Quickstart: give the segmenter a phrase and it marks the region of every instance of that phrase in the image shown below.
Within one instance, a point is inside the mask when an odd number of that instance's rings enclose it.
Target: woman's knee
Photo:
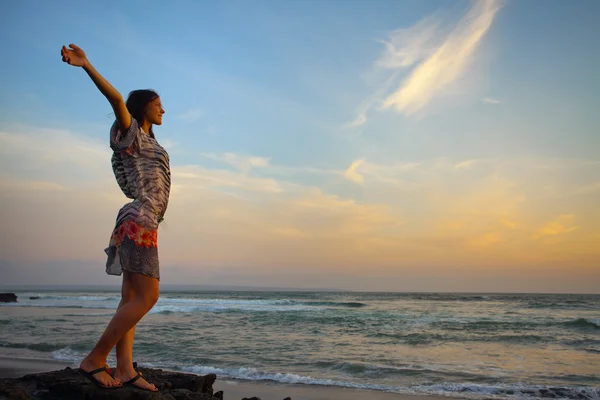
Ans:
[[[136,298],[143,306],[143,307],[146,311],[146,312],[151,310],[158,300],[158,294],[152,293],[153,292],[149,292],[147,293],[143,293],[137,294],[136,292]]]
[[[155,290],[149,290],[146,294],[146,302],[149,306],[149,308],[152,308],[157,302],[159,298],[159,290],[157,289]]]

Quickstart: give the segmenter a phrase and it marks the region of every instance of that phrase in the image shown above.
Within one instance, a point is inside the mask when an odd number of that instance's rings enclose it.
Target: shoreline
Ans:
[[[347,388],[317,385],[295,384],[287,384],[270,381],[256,381],[227,378],[222,379],[218,377],[213,386],[215,393],[222,390],[227,399],[236,400],[251,396],[255,396],[265,400],[280,400],[290,396],[292,400],[361,400],[367,398],[374,400],[449,400],[447,396],[401,394],[372,390]],[[66,367],[77,368],[74,363],[65,361],[37,359],[23,359],[0,356],[0,379],[13,379],[32,374],[43,373],[65,369]],[[164,369],[162,370],[186,374],[192,374],[187,372]]]

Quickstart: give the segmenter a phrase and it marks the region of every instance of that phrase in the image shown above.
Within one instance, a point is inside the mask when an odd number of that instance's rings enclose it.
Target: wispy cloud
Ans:
[[[490,266],[499,263],[512,266],[558,259],[596,266],[600,255],[597,249],[599,215],[593,206],[598,203],[597,177],[600,164],[594,160],[528,159],[520,160],[482,159],[435,159],[409,163],[380,163],[357,158],[349,167],[329,170],[314,168],[271,165],[268,158],[230,153],[208,154],[207,164],[215,160],[228,165],[172,165],[172,194],[162,233],[165,260],[183,265],[254,265],[252,272],[267,277],[275,266],[285,275],[301,264],[317,270],[325,265],[342,265],[349,269],[371,264],[378,268],[388,265],[391,271],[399,265]],[[11,232],[0,244],[0,253],[21,260],[27,243],[41,243],[34,255],[38,259],[61,260],[67,255],[84,259],[97,258],[97,253],[106,241],[116,212],[127,201],[114,181],[110,168],[110,150],[105,143],[69,132],[30,129],[28,133],[0,132],[0,216]],[[560,194],[578,191],[582,197],[570,204]],[[346,180],[361,184],[352,188],[339,184]],[[86,219],[86,229],[81,232],[79,215]],[[73,215],[78,217],[64,220],[64,215]],[[554,186],[553,192],[545,191],[547,186]]]
[[[454,30],[434,53],[415,68],[409,77],[402,84],[398,90],[386,98],[384,102],[384,108],[393,107],[402,112],[409,115],[419,111],[429,103],[437,94],[462,75],[481,40],[490,28],[495,15],[499,8],[499,3],[491,0],[475,1],[471,9],[459,23]]]
[[[277,181],[271,178],[250,177],[245,174],[219,169],[211,169],[196,165],[190,165],[181,167],[172,167],[173,178],[173,182],[179,184],[180,188],[192,186],[199,188],[235,188],[250,192],[259,192],[276,193],[284,191]],[[174,194],[182,193],[177,188]]]
[[[196,121],[202,117],[203,113],[202,109],[198,108],[194,108],[187,111],[183,113],[177,115],[176,118],[186,122],[192,122]]]
[[[367,122],[366,111],[370,108],[370,104],[368,107],[359,107],[360,111],[357,114],[357,118],[345,125],[345,128],[351,128],[363,125]]]
[[[405,68],[410,67],[428,57],[440,46],[439,27],[441,20],[433,16],[428,16],[410,28],[403,28],[392,31],[387,39],[379,41],[385,45],[385,49],[380,58],[376,61],[375,65],[381,68],[395,70],[399,68]]]
[[[28,175],[59,183],[72,179],[85,177],[84,182],[93,178],[107,179],[111,177],[110,164],[110,157],[111,151],[107,142],[82,136],[68,130],[37,128],[20,128],[10,131],[0,132],[0,169]]]
[[[564,214],[558,216],[552,220],[546,223],[538,229],[533,237],[534,239],[538,239],[544,237],[555,236],[575,231],[580,227],[572,225],[576,215],[568,214]]]
[[[345,171],[343,175],[349,180],[360,184],[364,183],[364,176],[358,172],[357,171],[358,167],[364,163],[364,162],[363,158],[352,163],[350,167]]]
[[[459,170],[468,169],[469,169],[478,161],[474,159],[472,159],[468,160],[462,161],[456,164],[455,165],[455,169]]]
[[[488,104],[499,104],[501,103],[500,100],[499,100],[492,98],[487,97],[482,99],[482,102]]]
[[[438,96],[453,83],[463,76],[481,41],[488,31],[500,6],[500,2],[495,0],[473,1],[470,9],[450,33],[446,33],[440,28],[442,24],[441,18],[437,16],[429,16],[410,28],[393,31],[386,40],[381,41],[385,44],[385,51],[374,64],[377,71],[387,70],[395,84],[390,86],[390,78],[375,91],[381,95],[366,102],[367,107],[359,108],[357,118],[347,126],[359,126],[367,121],[366,114],[369,108],[380,102],[382,109],[392,108],[408,116],[422,111],[432,100]],[[407,76],[399,83],[400,72],[408,68],[412,68]]]
[[[269,158],[254,156],[249,156],[232,153],[216,154],[212,153],[202,154],[208,158],[221,161],[226,163],[241,171],[246,172],[250,171],[253,168],[263,168],[269,166]]]

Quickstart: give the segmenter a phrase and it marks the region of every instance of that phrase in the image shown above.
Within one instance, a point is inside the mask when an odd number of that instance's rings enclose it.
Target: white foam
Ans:
[[[55,360],[75,362],[79,362],[83,359],[83,355],[73,350],[69,347],[56,350],[51,353],[51,358]]]
[[[598,327],[600,327],[600,319],[588,318],[584,318],[584,320]]]
[[[254,368],[220,368],[209,366],[196,366],[182,367],[181,370],[201,375],[213,373],[220,377],[256,381],[272,381],[289,384],[301,384],[342,387],[390,392],[411,395],[424,395],[424,394],[475,399],[496,398],[537,398],[542,397],[542,390],[548,390],[547,386],[531,386],[511,384],[503,384],[489,385],[465,383],[443,383],[431,385],[420,385],[408,387],[360,383],[327,379],[316,378],[294,374],[264,372]],[[574,398],[581,394],[592,400],[600,400],[600,388],[590,387],[567,387],[563,389]],[[156,368],[179,369],[172,366],[145,364],[149,367]]]
[[[55,360],[66,361],[72,362],[74,364],[79,364],[83,359],[87,353],[75,351],[69,347],[65,347],[54,351],[51,354],[51,358]],[[107,359],[108,364],[116,364],[115,349],[113,349]]]
[[[397,389],[390,386],[382,385],[373,385],[324,379],[314,378],[310,376],[305,376],[287,373],[269,373],[253,368],[239,367],[241,368],[220,368],[208,366],[193,366],[189,367],[183,367],[181,370],[201,375],[213,373],[221,377],[232,378],[256,381],[273,381],[290,384],[303,384],[344,387],[362,389],[369,389],[390,391]]]
[[[211,299],[177,298],[166,296],[159,298],[157,303],[149,313],[153,314],[167,312],[183,313],[202,312],[225,312],[230,310],[249,311],[273,311],[278,312],[285,311],[312,310],[324,308],[301,303],[288,299],[267,300],[255,299]],[[39,307],[62,308],[107,309],[115,309],[119,298],[112,295],[104,296],[92,296],[77,294],[72,295],[61,294],[57,295],[40,295],[39,299],[31,300],[27,296],[21,295],[26,298],[16,303],[7,303],[8,306],[17,307]]]
[[[550,389],[546,386],[537,385],[505,384],[500,383],[492,385],[457,383],[440,383],[440,384],[416,386],[412,388],[419,392],[429,394],[458,395],[461,397],[474,398],[478,399],[483,398],[503,398],[512,397],[521,399],[524,398],[532,398],[547,397],[542,395],[542,391]],[[582,394],[587,398],[595,400],[600,400],[600,388],[594,387],[565,387],[561,391],[569,394],[568,398],[579,398],[578,394]]]

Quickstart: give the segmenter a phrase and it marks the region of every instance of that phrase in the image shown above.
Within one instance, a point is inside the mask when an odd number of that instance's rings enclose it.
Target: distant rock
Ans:
[[[40,296],[32,296],[28,298],[31,300],[36,300],[40,299]]]
[[[13,293],[0,293],[0,302],[9,303],[13,302],[17,302],[17,296]]]
[[[218,377],[214,374],[210,374],[202,376],[193,374],[164,371],[160,369],[138,368],[145,378],[159,389],[157,393],[129,387],[123,387],[113,390],[109,390],[98,387],[81,375],[74,369],[68,367],[63,370],[28,375],[15,379],[0,379],[0,399],[21,400],[130,400],[224,400],[223,390],[213,394],[213,384]],[[254,400],[261,400],[256,397],[249,397]],[[288,396],[287,400],[291,400]]]

